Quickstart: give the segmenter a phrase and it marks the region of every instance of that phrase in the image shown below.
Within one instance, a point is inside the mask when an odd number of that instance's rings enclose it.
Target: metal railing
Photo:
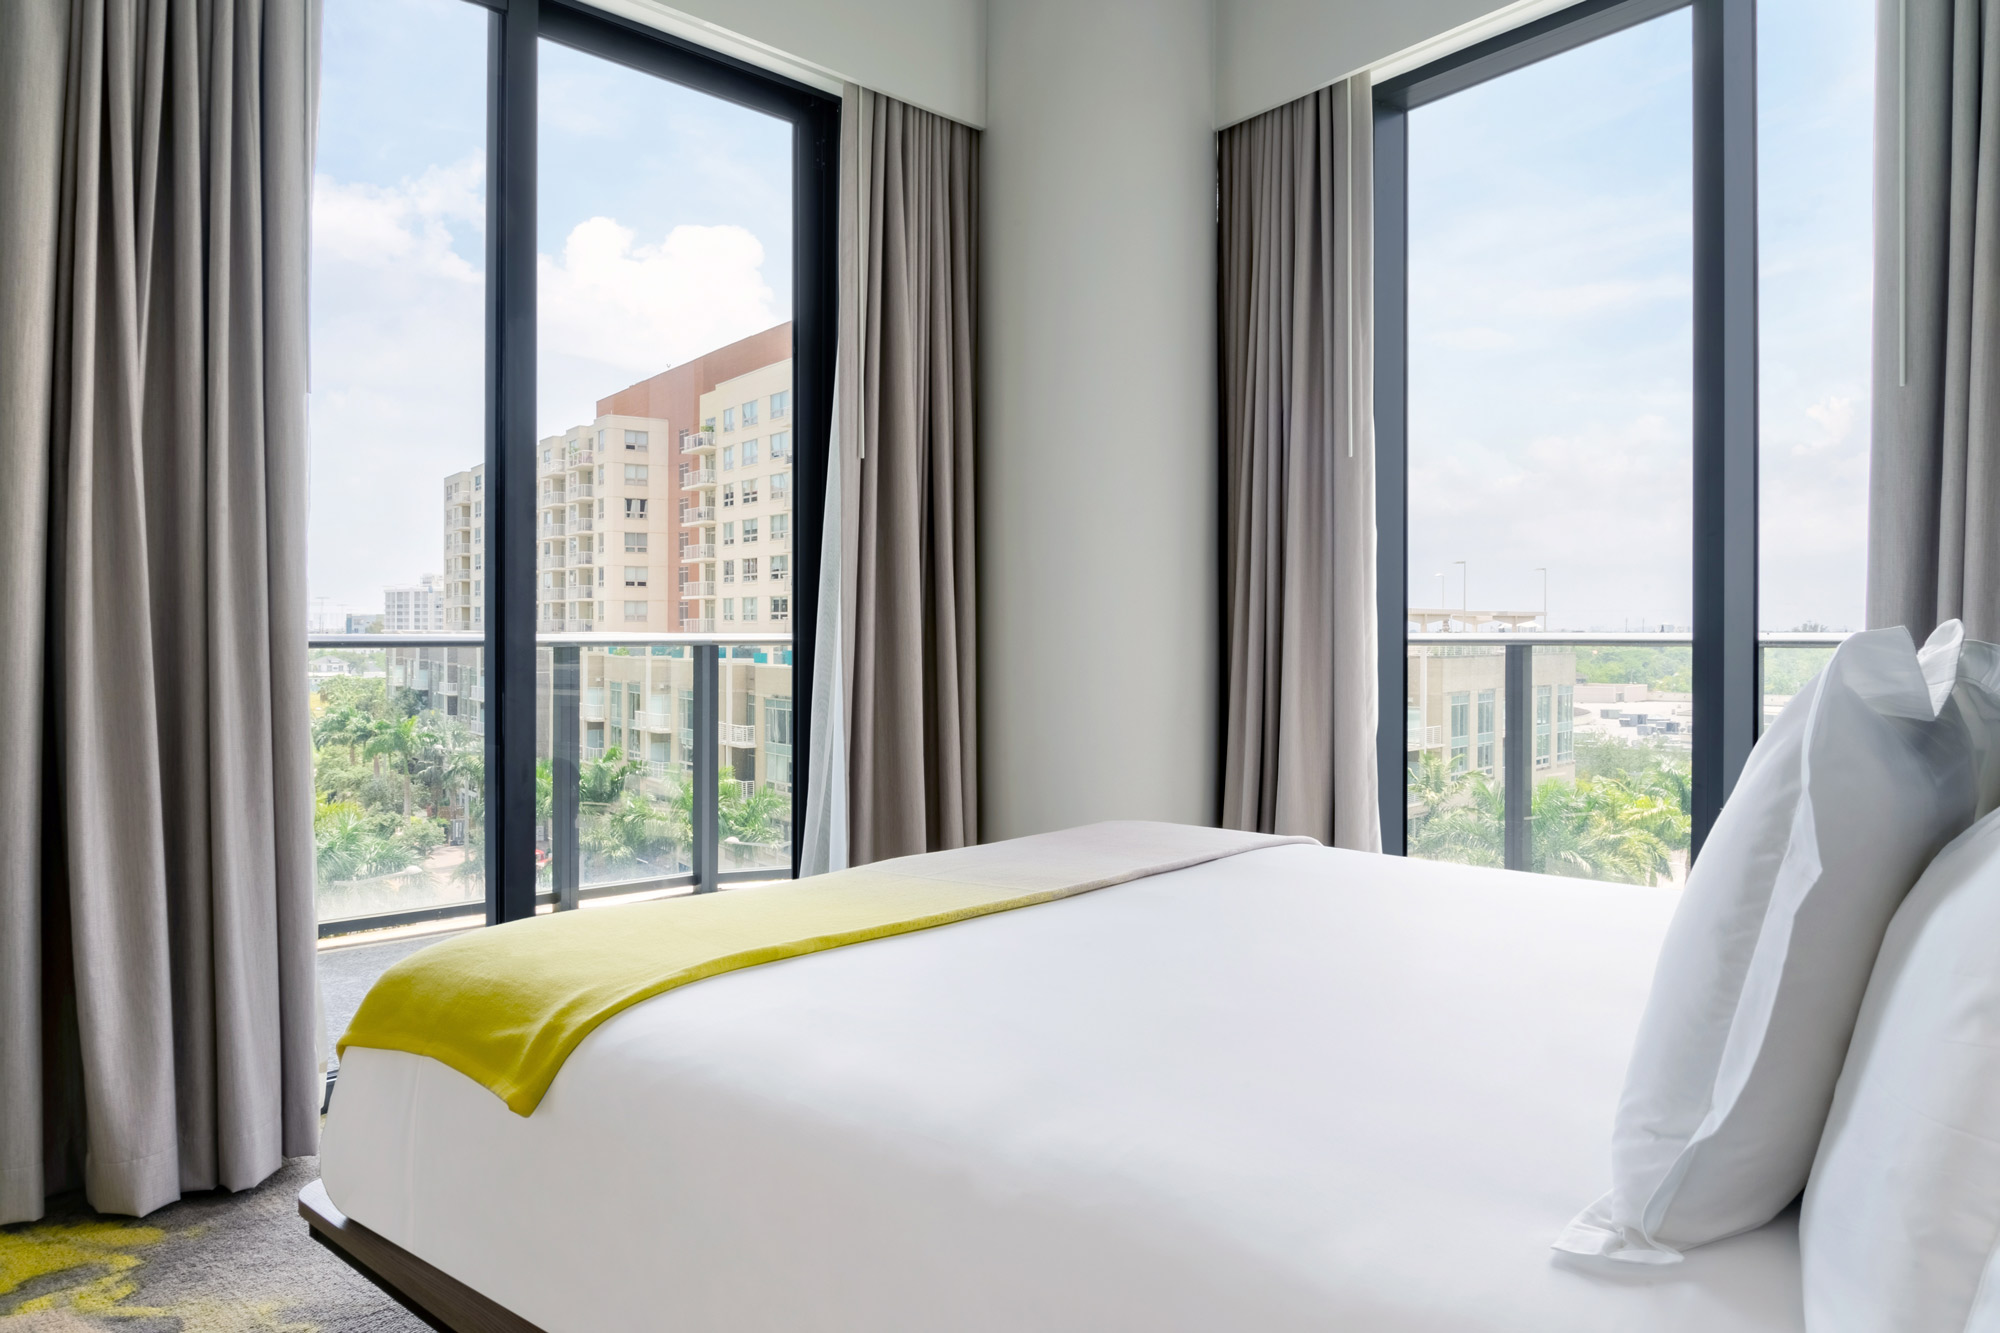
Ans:
[[[1464,632],[1405,632],[1405,647],[1504,648],[1501,766],[1503,805],[1503,857],[1506,868],[1526,870],[1532,865],[1533,833],[1532,807],[1535,733],[1533,666],[1533,649],[1626,646],[1693,647],[1693,635],[1686,632],[1627,632],[1581,633],[1532,631]],[[1848,634],[1787,632],[1758,635],[1760,675],[1763,649],[1777,647],[1837,647]],[[1426,727],[1426,740],[1441,727]]]
[[[565,911],[592,899],[659,890],[710,892],[726,883],[789,876],[789,868],[722,870],[719,788],[723,750],[755,743],[756,727],[722,721],[720,681],[724,653],[787,651],[793,637],[783,630],[716,635],[710,632],[661,633],[565,631],[545,620],[536,643],[549,654],[551,807],[549,846],[550,887],[537,894],[538,904]],[[630,720],[643,731],[675,734],[692,758],[692,868],[684,872],[583,885],[579,782],[583,753],[583,722],[605,717],[605,702],[583,697],[581,674],[584,650],[593,649],[678,649],[691,663],[694,728],[680,728],[671,710],[641,709]],[[310,634],[307,643],[311,650],[363,650],[484,649],[486,636],[479,632],[441,632],[421,634]],[[482,916],[486,906],[482,898],[333,919],[318,924],[321,939],[383,928]],[[682,762],[645,760],[647,777],[668,780],[689,770]],[[448,670],[417,675],[418,687],[451,694]],[[483,673],[477,685],[462,677],[455,692],[462,697],[484,698]],[[789,781],[770,784],[789,795]]]

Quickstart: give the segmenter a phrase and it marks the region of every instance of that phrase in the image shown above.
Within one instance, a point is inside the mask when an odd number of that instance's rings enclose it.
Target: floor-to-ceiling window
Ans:
[[[792,722],[810,645],[791,642],[812,577],[830,402],[835,98],[576,4],[458,0],[335,0],[326,7],[314,214],[311,581],[320,917],[335,1028],[373,974],[420,941],[379,932],[459,928],[639,893],[689,892],[792,873],[796,764]],[[727,523],[717,522],[719,481],[729,486]]]
[[[1680,883],[1767,711],[1780,707],[1860,618],[1865,527],[1872,8],[1866,1],[1590,0],[1378,88],[1378,421],[1382,445],[1384,674],[1383,770],[1386,843],[1413,855],[1634,883]]]

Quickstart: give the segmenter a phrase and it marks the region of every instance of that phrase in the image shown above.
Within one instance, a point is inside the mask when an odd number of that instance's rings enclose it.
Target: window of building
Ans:
[[[734,545],[736,540],[735,531],[735,522],[725,522],[721,525],[722,533],[722,545]]]
[[[709,417],[704,420],[702,429],[706,433],[712,434],[716,431],[717,425],[716,417]]]
[[[647,586],[648,566],[624,566],[624,582],[627,587],[642,587]]]
[[[629,497],[624,500],[626,520],[644,520],[647,516],[647,500],[643,498],[635,498]]]
[[[769,438],[769,455],[771,459],[776,460],[787,456],[789,439],[787,432],[773,433]]]
[[[733,445],[724,447],[721,451],[721,464],[722,470],[733,470],[736,465],[736,450]]]
[[[625,531],[624,536],[624,550],[629,553],[645,553],[648,549],[648,533],[641,531]]]
[[[742,500],[745,505],[750,505],[758,502],[758,493],[757,478],[748,478],[742,484]]]
[[[788,495],[788,473],[781,472],[772,474],[770,478],[772,496],[775,503],[784,503]]]
[[[723,409],[723,422],[722,429],[726,432],[734,431],[736,427],[736,411],[734,407]]]
[[[757,581],[758,577],[758,560],[754,558],[746,558],[743,562],[743,581],[747,583]]]
[[[788,555],[773,555],[768,562],[770,578],[774,581],[782,581],[787,577],[788,567]]]
[[[742,408],[742,420],[745,426],[756,424],[758,420],[758,402],[754,399],[743,403]]]
[[[1557,710],[1556,715],[1556,762],[1561,765],[1574,762],[1574,685],[1563,684],[1556,687]]]
[[[736,562],[732,560],[725,560],[721,562],[722,572],[722,583],[735,583],[736,569]]]
[[[722,598],[721,603],[721,619],[725,621],[733,621],[735,617],[735,602],[733,598]]]
[[[745,467],[755,465],[759,459],[757,439],[744,440],[742,447],[742,461]]]
[[[789,522],[789,516],[783,512],[771,516],[770,523],[770,530],[773,540],[782,540],[788,536]]]
[[[783,621],[788,619],[789,611],[789,597],[772,597],[770,601],[770,620],[775,621]]]
[[[1478,691],[1477,712],[1477,755],[1475,767],[1491,776],[1496,763],[1497,709],[1497,692],[1493,690]]]
[[[647,465],[626,464],[625,469],[625,480],[627,485],[644,485],[648,483],[649,470]]]
[[[747,544],[757,542],[759,535],[758,531],[759,525],[759,520],[755,518],[745,518],[742,522],[743,543]]]
[[[1468,769],[1471,721],[1471,697],[1469,692],[1455,692],[1450,695],[1448,705],[1450,729],[1449,759],[1450,771],[1454,773],[1464,773]]]
[[[624,619],[628,621],[641,621],[646,620],[648,603],[642,600],[627,600],[623,603],[624,609]]]
[[[781,418],[786,414],[788,393],[784,391],[778,391],[770,395],[770,414],[772,418]]]
[[[734,484],[726,484],[721,489],[721,507],[734,507],[736,500],[736,489]]]
[[[1554,687],[1550,685],[1539,685],[1535,687],[1534,750],[1534,762],[1536,767],[1545,767],[1551,765],[1553,758],[1554,700]]]
[[[742,599],[743,612],[742,619],[746,621],[755,621],[758,617],[758,599],[754,597],[746,597]]]
[[[649,441],[649,432],[641,430],[633,430],[629,429],[624,431],[624,440],[627,450],[642,451],[647,449]]]

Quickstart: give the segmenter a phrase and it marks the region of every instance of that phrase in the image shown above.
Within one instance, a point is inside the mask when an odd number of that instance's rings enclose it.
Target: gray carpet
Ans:
[[[312,1239],[296,1209],[297,1192],[317,1175],[317,1159],[295,1159],[262,1186],[240,1194],[215,1193],[190,1196],[143,1219],[109,1218],[90,1213],[78,1194],[52,1200],[49,1215],[42,1222],[0,1228],[0,1329],[7,1333],[78,1333],[113,1329],[131,1333],[425,1333],[426,1326]]]

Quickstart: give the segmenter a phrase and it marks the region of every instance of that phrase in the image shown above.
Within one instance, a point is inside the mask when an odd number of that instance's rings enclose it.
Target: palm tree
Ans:
[[[601,757],[584,761],[579,768],[579,805],[606,807],[623,794],[627,780],[645,770],[644,760],[625,760],[619,747],[611,747]]]
[[[779,820],[790,804],[789,799],[769,785],[755,785],[746,796],[740,784],[732,780],[724,780],[721,793],[720,820],[726,836],[732,836],[744,843],[768,843],[775,839]]]
[[[357,748],[373,734],[374,721],[364,710],[352,705],[343,705],[328,712],[314,725],[314,743],[319,746],[337,744],[346,746],[350,766],[358,762]]]
[[[403,815],[407,820],[412,812],[412,763],[427,738],[419,732],[415,717],[406,717],[396,722],[383,721],[376,723],[363,749],[364,754],[377,759],[386,756],[395,758],[400,766],[403,785]]]

